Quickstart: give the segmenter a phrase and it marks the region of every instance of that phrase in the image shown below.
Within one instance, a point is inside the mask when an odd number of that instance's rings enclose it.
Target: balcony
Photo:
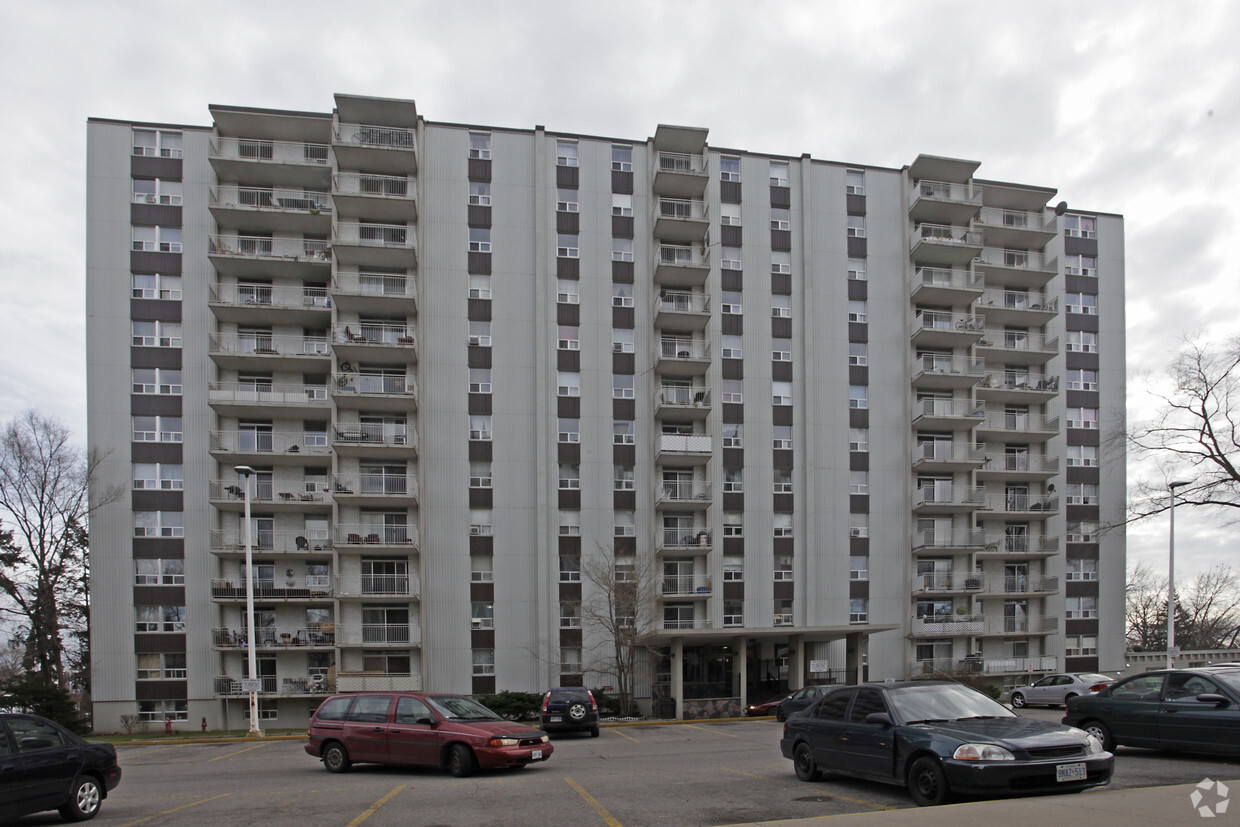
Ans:
[[[916,222],[933,221],[945,224],[967,225],[981,208],[983,192],[981,188],[968,183],[954,183],[926,180],[919,180],[909,190],[909,215]]]
[[[933,572],[914,576],[912,582],[912,594],[967,594],[980,592],[985,587],[981,575],[975,572]]]
[[[358,271],[338,269],[332,285],[332,298],[340,311],[349,313],[387,315],[394,313],[406,316],[417,315],[417,284],[413,273],[397,272],[369,272],[363,269]]]
[[[937,679],[946,676],[953,678],[962,673],[997,675],[1026,674],[1058,671],[1058,659],[1052,656],[1028,658],[990,658],[968,657],[957,660],[950,658],[927,659],[914,661],[910,666],[910,676],[915,679],[920,678],[928,678]]]
[[[979,315],[919,309],[916,313],[913,324],[912,341],[916,347],[948,348],[967,347],[983,337],[985,318]]]
[[[417,456],[416,430],[404,423],[340,423],[333,428],[331,437],[332,447],[337,455],[378,458],[412,458]]]
[[[256,481],[251,492],[251,502],[262,505],[266,510],[276,512],[300,512],[325,513],[330,510],[330,498],[326,491],[326,484],[315,480],[293,480],[264,478]],[[245,495],[244,483],[234,479],[212,480],[208,482],[208,496],[211,504],[221,511],[243,512]]]
[[[302,695],[327,695],[336,693],[336,685],[324,673],[300,676],[260,676],[261,685],[260,694],[265,695],[295,696]],[[217,676],[214,680],[214,695],[219,696],[247,696],[240,679],[224,676]]]
[[[708,434],[659,434],[656,446],[656,462],[660,462],[676,467],[705,465],[713,457],[713,437]]]
[[[964,227],[931,223],[916,223],[910,242],[910,252],[915,261],[919,263],[949,268],[961,267],[972,261],[982,251],[982,233]]]
[[[1059,457],[1030,453],[988,453],[982,466],[978,471],[978,480],[1045,480],[1059,474]]]
[[[984,283],[981,274],[963,268],[957,269],[934,267],[919,267],[914,272],[910,286],[913,300],[918,303],[951,306],[970,305],[982,295]]]
[[[982,466],[985,462],[984,445],[955,441],[936,440],[923,442],[913,450],[911,460],[913,469],[922,473],[949,473],[966,472]]]
[[[669,631],[699,629],[708,629],[713,628],[710,618],[663,618],[657,622],[657,629],[661,631]],[[790,621],[785,625],[792,625]]]
[[[985,579],[984,592],[986,596],[1009,597],[1032,596],[1044,596],[1059,593],[1059,578],[1054,576],[1048,577],[1041,577],[1022,575],[1006,575],[997,577],[989,577]]]
[[[402,598],[417,597],[420,593],[419,581],[416,575],[408,574],[355,574],[343,576],[338,579],[336,596],[342,599],[352,598],[398,597]]]
[[[685,480],[663,480],[656,490],[656,505],[673,505],[678,510],[706,509],[713,502],[713,491],[712,486],[709,482]]]
[[[352,547],[356,550],[378,550],[389,548],[407,551],[411,546],[416,548],[418,541],[418,530],[416,526],[406,525],[387,525],[378,527],[367,524],[342,524],[333,528],[334,544],[337,548]]]
[[[339,172],[334,175],[332,195],[341,214],[386,222],[415,222],[417,217],[416,180],[407,175],[386,175],[356,172]]]
[[[682,422],[703,421],[709,416],[712,406],[710,389],[704,386],[665,386],[660,387],[656,400],[655,415],[659,420],[671,422]]]
[[[1058,497],[1033,495],[1009,491],[1001,495],[995,495],[987,498],[987,504],[990,510],[1007,518],[1024,520],[1041,519],[1056,515],[1059,510]]]
[[[1057,218],[1053,213],[1049,214],[1039,211],[993,207],[983,207],[976,217],[975,227],[980,225],[987,245],[1002,248],[1022,247],[1042,248],[1057,236]]]
[[[912,422],[916,428],[934,430],[970,431],[983,420],[985,413],[982,404],[968,399],[924,398],[914,403],[911,413]]]
[[[922,637],[926,636],[937,637],[971,636],[984,633],[986,619],[981,615],[937,615],[928,617],[913,617],[910,629],[910,635],[914,637]]]
[[[278,185],[326,188],[330,181],[329,147],[325,144],[296,141],[285,141],[217,136],[211,138],[208,157],[218,179],[224,181],[241,181],[260,186]]]
[[[334,628],[334,624],[313,624],[308,628],[257,627],[255,631],[257,642],[257,649],[274,649],[328,647],[334,644],[334,633],[326,634],[321,631],[321,626],[328,625]],[[212,647],[223,650],[236,649],[246,650],[248,637],[246,628],[216,628],[212,630]]]
[[[711,319],[710,295],[702,292],[661,290],[653,306],[653,310],[656,327],[663,331],[671,333],[692,333],[704,330]]]
[[[212,333],[209,337],[209,353],[213,361],[221,368],[240,371],[273,370],[277,368],[284,371],[314,371],[325,372],[330,364],[330,352],[326,337],[293,334],[243,333]]]
[[[393,175],[414,175],[417,171],[417,159],[415,135],[413,129],[388,126],[351,123],[338,123],[333,131],[332,144],[337,160],[337,168],[344,169],[365,170],[375,173]]]
[[[358,626],[337,626],[337,640],[340,645],[355,646],[395,645],[405,647],[420,645],[420,629],[406,624],[362,624]]]
[[[979,424],[976,434],[980,441],[1035,443],[1046,442],[1060,433],[1060,422],[1058,417],[1051,417],[1035,413],[993,412],[987,414]]]
[[[963,390],[971,388],[984,378],[985,372],[985,364],[983,360],[973,358],[935,353],[918,353],[911,368],[913,385],[916,389],[929,390]]]
[[[326,191],[273,187],[242,186],[233,184],[223,184],[209,189],[209,209],[221,230],[238,230],[241,234],[254,233],[299,233],[326,234],[331,226],[332,198]]]
[[[1057,633],[1059,628],[1059,617],[1037,616],[1035,617],[992,617],[987,620],[984,631],[977,634],[989,636],[1029,635],[1048,635]]]
[[[686,377],[705,376],[711,364],[711,353],[710,342],[703,340],[693,340],[665,338],[661,340],[656,360],[656,371],[662,377]]]
[[[979,251],[977,258],[977,265],[983,272],[988,286],[994,286],[1026,289],[1042,289],[1058,272],[1058,260],[1038,250],[1007,249],[987,247]]]
[[[659,198],[655,206],[654,237],[659,240],[672,243],[687,244],[693,243],[700,244],[705,241],[709,228],[709,216],[706,203],[699,199]]]
[[[219,322],[243,325],[269,325],[275,322],[313,328],[326,327],[331,317],[331,302],[326,287],[318,285],[211,284],[209,288],[209,305]]]
[[[913,511],[921,515],[936,514],[962,513],[984,508],[986,501],[984,488],[953,485],[949,482],[920,487],[913,492],[912,505]]]
[[[280,600],[293,601],[327,601],[331,599],[333,586],[329,576],[307,576],[270,579],[255,579],[254,584],[254,598],[269,602]],[[244,602],[247,598],[247,588],[244,576],[235,580],[215,579],[211,580],[211,595],[214,600],[228,601],[239,600]]]
[[[239,235],[222,234],[208,237],[208,251],[210,259],[219,274],[236,278],[263,277],[321,281],[325,283],[331,275],[332,248],[327,240],[290,236]]]
[[[677,198],[702,198],[705,192],[709,176],[707,159],[701,154],[660,151],[656,153],[653,188],[656,195]]]
[[[659,244],[656,250],[654,264],[655,280],[661,287],[682,288],[702,288],[710,271],[709,249],[705,247],[681,245]]]
[[[332,547],[329,532],[324,530],[278,530],[260,529],[253,532],[251,538],[254,552],[266,555],[275,554],[284,554],[309,555],[315,552],[322,553],[330,553]],[[227,531],[214,530],[209,533],[212,553],[227,556],[243,555],[245,550],[244,541],[246,537],[238,530],[234,529]]]
[[[353,221],[338,221],[333,234],[333,245],[334,253],[340,264],[347,266],[412,269],[416,266],[416,236],[414,227],[396,223],[390,224]]]
[[[678,556],[691,555],[704,555],[710,552],[713,546],[712,533],[704,527],[683,529],[664,529],[656,534],[655,540],[658,551],[665,554]]]
[[[710,578],[700,575],[664,575],[661,580],[660,594],[665,597],[698,597],[705,598],[710,596],[712,592],[712,584]]]
[[[978,306],[985,314],[987,321],[993,326],[1007,326],[1033,328],[1041,328],[1058,314],[1058,297],[1047,296],[1040,291],[988,289],[983,294]]]
[[[397,322],[384,323],[372,322],[360,322],[355,325],[348,324],[336,327],[331,334],[337,356],[344,360],[364,361],[370,364],[382,364],[405,365],[416,362],[416,338],[411,326]]]
[[[325,433],[312,433],[284,431],[274,432],[268,431],[243,430],[239,431],[213,431],[209,433],[209,452],[225,465],[248,464],[267,464],[278,458],[281,465],[323,465],[325,460],[331,453]]]
[[[337,672],[336,681],[337,692],[388,691],[422,691],[422,680],[420,675],[354,671]]]
[[[417,385],[412,377],[396,375],[362,374],[349,372],[334,375],[330,386],[330,393],[338,408],[379,412],[407,413],[417,408]]]
[[[914,532],[913,553],[917,555],[941,555],[949,553],[980,551],[985,548],[986,538],[981,530],[953,530],[937,531],[932,529]]]
[[[1023,558],[1048,557],[1059,553],[1059,536],[1028,534],[986,534],[984,547],[977,552],[979,559]]]
[[[329,411],[328,386],[287,383],[275,383],[266,385],[232,382],[211,382],[208,386],[208,402],[217,414],[224,416],[266,415],[309,416],[313,418],[326,417]]]
[[[990,402],[1023,405],[1036,405],[1043,404],[1058,395],[1060,377],[1047,374],[1022,370],[994,370],[987,373],[977,389],[978,398]]]
[[[985,331],[976,344],[976,355],[990,361],[997,361],[1009,366],[1044,365],[1059,354],[1059,343],[1057,337],[1049,337],[1040,332],[1019,330],[991,329]]]
[[[361,474],[359,475],[338,475],[333,479],[332,494],[341,505],[370,506],[383,506],[397,503],[404,506],[410,501],[416,502],[418,498],[417,478],[411,476],[386,474]]]

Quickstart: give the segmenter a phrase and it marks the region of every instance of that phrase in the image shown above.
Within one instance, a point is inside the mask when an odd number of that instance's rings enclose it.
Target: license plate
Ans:
[[[540,749],[536,749],[531,752],[531,759],[541,759],[543,756],[543,751]]]
[[[554,723],[555,722],[562,722],[562,716],[553,715],[549,717],[549,721]]]
[[[1082,763],[1075,763],[1071,764],[1056,765],[1056,782],[1081,781],[1087,780],[1086,764]]]

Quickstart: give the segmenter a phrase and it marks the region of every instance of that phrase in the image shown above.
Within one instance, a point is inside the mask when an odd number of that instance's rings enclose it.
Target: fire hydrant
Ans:
[[[207,732],[207,720],[204,715],[201,720],[201,729],[204,734]]]
[[[172,724],[172,720],[170,716],[166,716],[165,721],[165,734],[173,734]]]

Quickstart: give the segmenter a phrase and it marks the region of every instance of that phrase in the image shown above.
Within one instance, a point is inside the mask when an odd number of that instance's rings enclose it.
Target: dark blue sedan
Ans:
[[[792,760],[796,774],[803,781],[816,781],[825,774],[846,775],[905,786],[919,806],[943,804],[956,793],[978,795],[1011,795],[1052,792],[1073,792],[1110,783],[1115,759],[1095,736],[1073,727],[1020,717],[985,695],[963,684],[935,681],[907,681],[834,688],[809,708],[788,718],[780,744],[783,756]]]
[[[0,824],[24,815],[49,810],[58,810],[62,818],[71,821],[87,820],[95,816],[108,792],[116,787],[122,777],[115,748],[111,744],[87,742],[68,730],[45,718],[26,714],[0,714]]]

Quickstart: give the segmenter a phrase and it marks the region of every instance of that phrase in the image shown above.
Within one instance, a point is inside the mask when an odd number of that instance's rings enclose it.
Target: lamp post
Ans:
[[[1174,516],[1176,489],[1189,484],[1189,481],[1174,481],[1169,483],[1170,496],[1169,569],[1167,635],[1167,647],[1166,668],[1170,669],[1174,668],[1174,660],[1176,655],[1174,622],[1175,602],[1174,588],[1175,580],[1175,539]]]
[[[233,469],[245,478],[244,500],[244,523],[246,602],[248,672],[251,690],[248,694],[250,718],[249,737],[263,737],[259,724],[258,693],[254,688],[258,680],[257,669],[254,598],[254,588],[252,548],[251,487],[251,477],[256,473],[251,466],[237,466]]]

